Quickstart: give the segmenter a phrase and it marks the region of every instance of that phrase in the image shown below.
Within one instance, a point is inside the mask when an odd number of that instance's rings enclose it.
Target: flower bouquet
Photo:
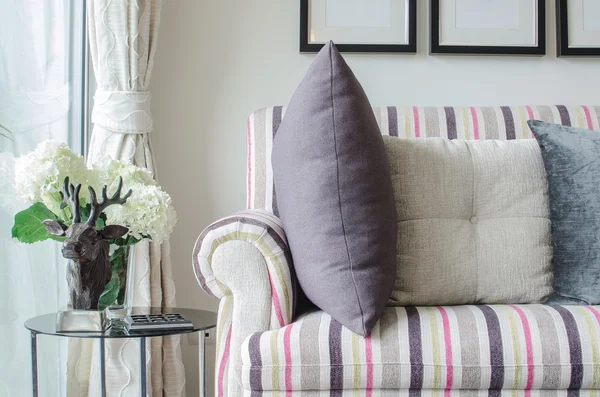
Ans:
[[[62,251],[65,258],[69,259],[67,278],[70,286],[69,309],[95,309],[102,310],[107,307],[124,304],[127,274],[128,254],[132,246],[143,239],[151,239],[158,244],[166,239],[172,231],[177,219],[170,196],[159,187],[148,170],[123,162],[110,159],[103,163],[86,166],[83,157],[72,152],[65,143],[49,140],[39,144],[35,150],[15,160],[15,187],[18,194],[31,206],[15,215],[12,236],[24,243],[32,243],[49,239],[53,239],[63,243]],[[97,285],[90,290],[100,291],[95,299],[79,285],[87,278],[93,277]],[[87,186],[88,194],[81,192],[82,186]]]

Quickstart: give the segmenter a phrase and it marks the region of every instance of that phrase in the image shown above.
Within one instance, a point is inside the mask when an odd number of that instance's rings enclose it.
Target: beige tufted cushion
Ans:
[[[395,288],[390,299],[391,305],[425,305],[483,303],[528,303],[544,301],[552,291],[551,258],[552,254],[546,177],[539,147],[534,139],[506,141],[462,141],[437,138],[403,139],[384,136],[386,148],[391,168],[398,224],[397,259],[397,275]]]

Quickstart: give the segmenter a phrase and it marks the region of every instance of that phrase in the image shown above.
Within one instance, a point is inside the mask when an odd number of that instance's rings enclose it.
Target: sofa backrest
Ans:
[[[423,107],[415,106],[401,107],[391,106],[374,108],[374,112],[382,134],[408,138],[440,137],[451,139],[472,140],[495,139],[503,140],[518,139],[530,139],[534,137],[525,122],[531,118],[551,123],[600,130],[600,106],[583,106],[547,105],[549,106],[505,106],[483,107]],[[264,209],[278,215],[277,200],[273,184],[273,176],[271,164],[271,153],[273,138],[285,113],[285,108],[281,106],[259,109],[250,115],[248,122],[247,195],[247,209]]]

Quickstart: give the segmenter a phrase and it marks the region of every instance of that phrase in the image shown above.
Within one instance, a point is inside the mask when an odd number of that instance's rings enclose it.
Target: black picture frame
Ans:
[[[341,52],[366,53],[417,53],[417,0],[408,0],[409,6],[409,13],[408,18],[409,22],[408,39],[408,44],[336,44],[337,49]],[[309,14],[310,0],[300,0],[300,38],[299,49],[300,53],[317,53],[325,44],[309,43],[308,39],[309,33]]]
[[[430,0],[430,55],[442,54],[493,55],[530,55],[543,56],[546,52],[546,39],[545,0],[537,0],[537,25],[538,45],[534,47],[532,46],[481,46],[459,45],[440,45],[440,0]]]
[[[555,0],[556,10],[557,49],[557,57],[572,56],[600,56],[600,43],[598,47],[587,47],[583,48],[579,47],[569,47],[569,37],[568,30],[569,32],[568,15],[568,0]]]

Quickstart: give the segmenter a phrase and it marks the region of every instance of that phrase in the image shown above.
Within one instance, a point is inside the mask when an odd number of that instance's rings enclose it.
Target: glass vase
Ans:
[[[130,314],[133,303],[134,261],[134,245],[119,245],[111,244],[110,259],[112,273],[112,277],[110,281],[106,286],[104,291],[100,299],[99,310],[108,309],[108,314],[111,319],[121,319]]]

